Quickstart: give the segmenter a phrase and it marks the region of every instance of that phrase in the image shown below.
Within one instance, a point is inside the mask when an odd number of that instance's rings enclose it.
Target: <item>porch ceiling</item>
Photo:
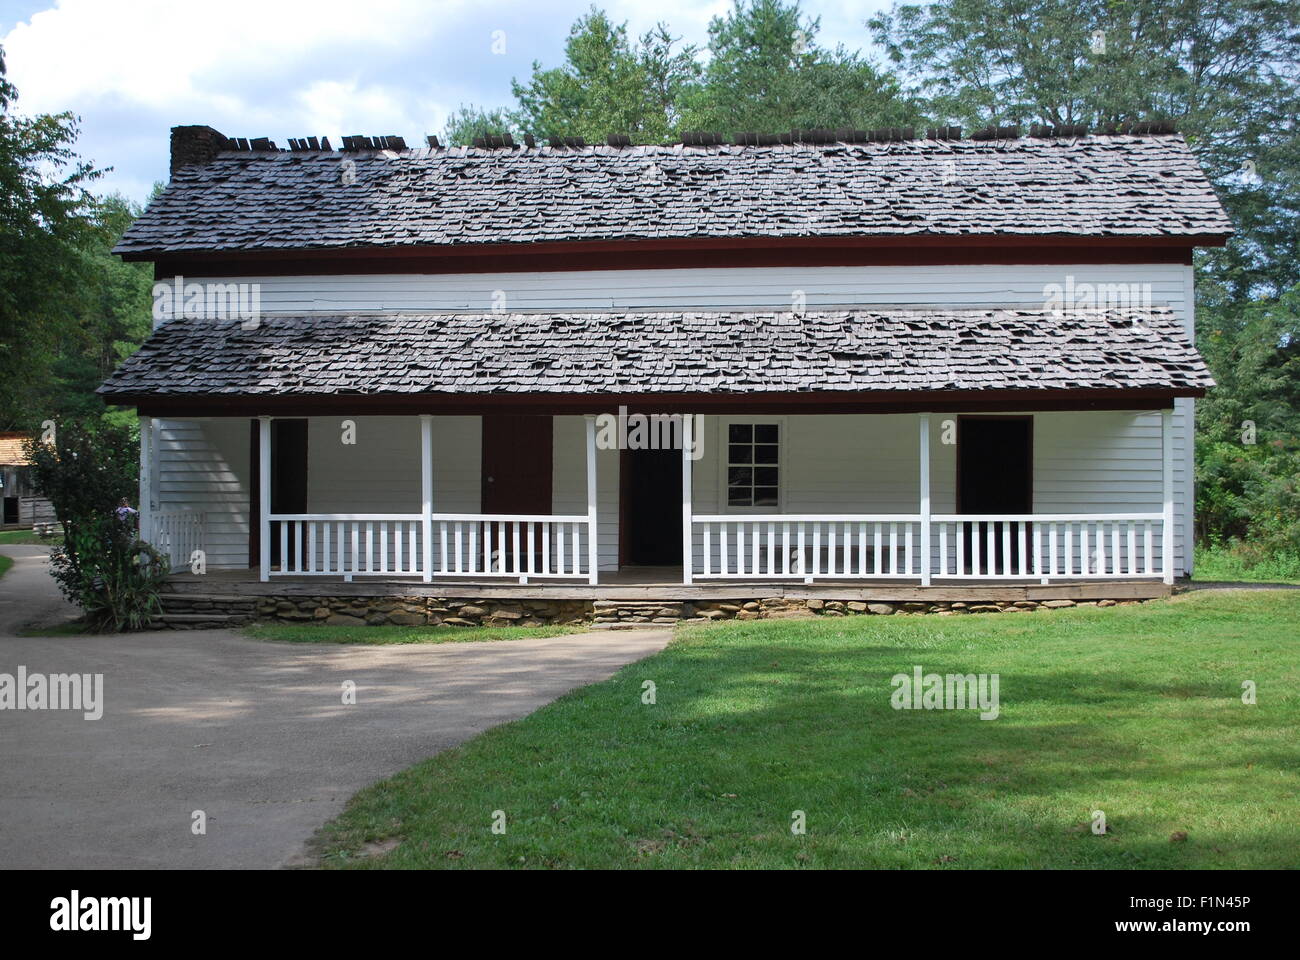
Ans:
[[[512,401],[534,397],[550,399],[640,397],[648,402],[697,396],[824,402],[1004,402],[1016,398],[1032,406],[1070,398],[1091,401],[1201,395],[1214,381],[1169,309],[1061,312],[1039,309],[874,308],[854,311],[778,312],[526,313],[269,316],[249,331],[238,320],[180,319],[165,324],[98,390],[109,402],[141,404],[164,399],[338,400],[353,403],[367,399]]]

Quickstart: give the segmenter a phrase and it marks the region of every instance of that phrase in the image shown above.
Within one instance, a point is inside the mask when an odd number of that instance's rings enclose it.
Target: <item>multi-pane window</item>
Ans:
[[[774,423],[733,423],[728,425],[727,462],[727,504],[732,507],[778,507],[779,452],[778,425]]]

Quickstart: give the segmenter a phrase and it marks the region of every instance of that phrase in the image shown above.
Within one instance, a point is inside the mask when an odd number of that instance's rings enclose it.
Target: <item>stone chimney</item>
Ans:
[[[170,173],[173,177],[181,168],[193,164],[204,164],[210,162],[218,152],[229,148],[227,139],[218,131],[208,126],[198,125],[171,127],[170,154]]]

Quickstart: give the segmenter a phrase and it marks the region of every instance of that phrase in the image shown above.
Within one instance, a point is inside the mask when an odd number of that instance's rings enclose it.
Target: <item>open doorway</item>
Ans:
[[[276,419],[271,421],[271,469],[270,514],[307,514],[308,441],[308,421],[304,419]],[[260,423],[254,418],[250,423],[250,506],[249,567],[256,567],[260,561]],[[270,546],[272,568],[280,564],[280,536],[272,536]]]
[[[622,450],[620,465],[620,566],[682,566],[682,454],[680,449]]]
[[[958,418],[957,481],[957,512],[961,514],[994,514],[1011,515],[1032,513],[1033,461],[1032,449],[1033,421],[1030,416],[963,416]],[[1005,552],[1002,535],[1004,524],[995,522],[967,522],[962,524],[965,556],[969,565],[973,556],[972,537],[980,536],[981,572],[1008,573],[1019,569],[1019,537],[1010,537],[1009,552]],[[992,556],[988,555],[989,533],[993,539]]]

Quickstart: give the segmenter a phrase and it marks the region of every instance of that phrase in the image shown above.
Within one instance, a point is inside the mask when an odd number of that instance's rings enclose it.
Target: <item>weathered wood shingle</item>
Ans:
[[[243,330],[239,321],[177,320],[165,324],[99,390],[106,398],[156,396],[290,396],[439,394],[614,394],[961,391],[1150,389],[1193,395],[1213,385],[1205,365],[1168,309],[1063,312],[1023,309],[877,309],[810,312],[801,316],[775,312],[532,313],[268,317],[254,330]]]
[[[1213,190],[1181,136],[1098,136],[1071,138],[775,146],[523,148],[504,150],[461,148],[437,151],[224,153],[208,164],[185,166],[126,233],[116,252],[138,258],[181,252],[510,244],[594,240],[770,237],[776,238],[938,235],[1167,237],[1229,234],[1232,229]],[[341,168],[355,163],[355,182],[345,183]]]

